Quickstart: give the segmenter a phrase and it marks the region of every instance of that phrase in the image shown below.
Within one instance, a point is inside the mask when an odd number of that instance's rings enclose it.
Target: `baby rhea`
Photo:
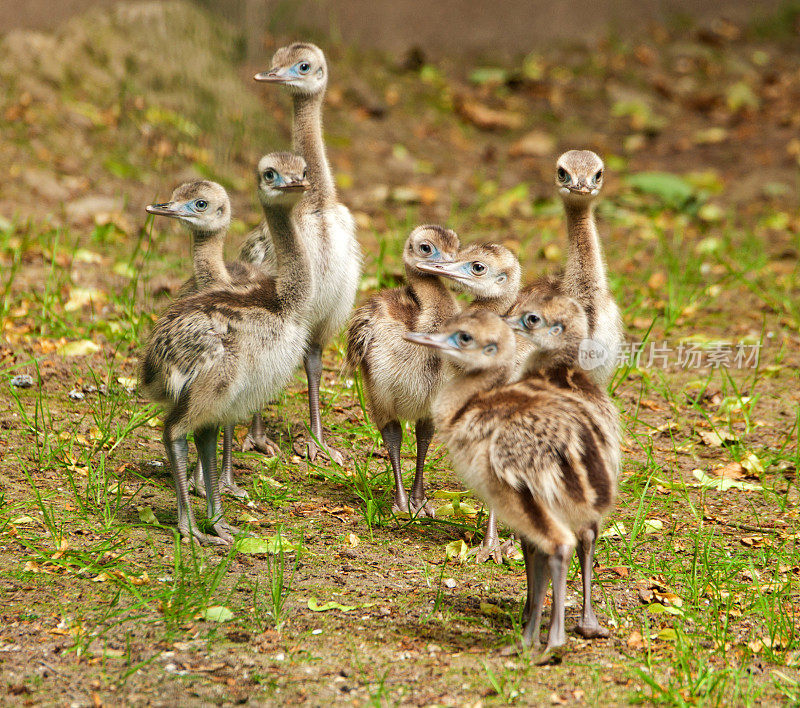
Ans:
[[[496,512],[499,518],[517,532],[522,542],[528,586],[523,643],[538,649],[543,600],[549,578],[553,584],[553,603],[547,643],[539,661],[546,661],[555,649],[565,644],[564,609],[567,569],[573,549],[577,547],[583,579],[584,605],[577,632],[586,637],[606,637],[609,632],[600,625],[591,604],[591,575],[595,543],[602,521],[612,509],[616,494],[620,439],[618,414],[609,397],[577,366],[578,348],[588,329],[585,311],[570,297],[532,295],[506,321],[484,309],[451,318],[437,334],[408,333],[408,340],[437,349],[453,374],[437,395],[432,408],[434,420],[449,449],[456,471]],[[508,384],[514,370],[515,346],[513,328],[531,341],[533,346],[519,381]]]

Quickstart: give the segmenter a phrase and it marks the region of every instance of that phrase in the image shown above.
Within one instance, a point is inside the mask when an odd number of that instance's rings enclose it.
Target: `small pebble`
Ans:
[[[456,587],[456,581],[452,578],[448,578],[443,581],[443,583],[446,587],[451,589]]]
[[[11,379],[11,385],[15,387],[25,389],[33,387],[34,383],[33,379],[30,375],[24,374],[19,375],[15,376]]]
[[[78,401],[85,399],[85,394],[81,391],[77,389],[72,389],[68,394],[69,398],[73,400]]]
[[[322,630],[320,629],[315,629],[313,630],[312,631],[312,635],[318,635],[322,633]]]
[[[164,466],[163,462],[159,460],[153,460],[149,462],[148,461],[148,466],[156,468],[160,468]]]

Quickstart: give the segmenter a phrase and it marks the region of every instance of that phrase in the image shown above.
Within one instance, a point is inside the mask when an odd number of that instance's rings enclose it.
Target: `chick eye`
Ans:
[[[429,255],[431,254],[433,249],[432,249],[431,245],[425,242],[424,242],[420,244],[419,248],[421,252],[425,255]]]
[[[523,324],[526,328],[531,329],[535,328],[541,321],[541,317],[534,313],[527,313],[523,318]]]
[[[567,184],[570,182],[570,177],[566,170],[562,167],[558,167],[557,172],[557,178],[560,183]]]
[[[307,178],[307,170],[304,169],[302,174],[302,178],[305,179]]]
[[[459,346],[465,346],[469,344],[473,341],[473,337],[469,333],[461,331],[456,334],[456,340]]]
[[[487,268],[483,263],[479,262],[473,262],[471,265],[471,270],[473,274],[479,276],[484,274]]]
[[[194,206],[197,211],[204,211],[206,210],[208,206],[208,202],[207,201],[202,199],[199,199],[194,202]]]
[[[269,181],[273,181],[276,178],[277,174],[274,169],[268,169],[263,172],[263,176],[265,180]]]
[[[483,352],[488,356],[494,356],[497,352],[497,345],[492,343],[484,347]]]
[[[298,64],[298,70],[301,74],[305,74],[309,72],[311,68],[311,66],[309,62],[302,62]]]
[[[594,182],[597,183],[602,180],[603,174],[603,170],[599,170],[594,176]]]
[[[560,324],[556,324],[551,327],[549,331],[549,334],[556,336],[560,335],[563,331],[564,327]]]

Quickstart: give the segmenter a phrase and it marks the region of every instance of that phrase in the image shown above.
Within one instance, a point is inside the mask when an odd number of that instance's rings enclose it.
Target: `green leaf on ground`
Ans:
[[[220,623],[230,621],[234,616],[233,612],[225,606],[210,606],[200,613],[201,617],[206,620]]]
[[[138,510],[140,520],[144,523],[154,525],[160,525],[151,507],[146,506],[144,507],[139,507]]]
[[[308,601],[307,605],[309,609],[315,612],[323,612],[333,610],[335,609],[344,612],[349,612],[360,606],[356,605],[352,606],[348,605],[344,605],[334,601],[330,601],[320,605],[316,597],[311,596]]]
[[[709,476],[703,470],[695,469],[691,474],[699,481],[692,486],[700,487],[704,487],[721,491],[726,491],[729,489],[735,489],[745,491],[751,491],[762,490],[762,485],[731,479],[725,477],[715,478]]]

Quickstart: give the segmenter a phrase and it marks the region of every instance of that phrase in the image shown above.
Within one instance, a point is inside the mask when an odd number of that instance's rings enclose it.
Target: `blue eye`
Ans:
[[[487,268],[483,263],[477,261],[472,263],[470,269],[473,274],[477,276],[481,276],[486,272]]]
[[[263,174],[264,179],[268,181],[272,181],[276,178],[277,174],[274,170],[270,168],[264,171]]]
[[[554,336],[558,336],[562,333],[564,328],[561,324],[556,324],[550,328],[549,333],[550,334]]]
[[[308,62],[300,62],[297,66],[298,72],[302,74],[306,74],[310,71],[311,67],[310,63]]]
[[[571,180],[569,175],[564,168],[559,166],[557,172],[557,178],[560,183],[565,184],[569,184]]]
[[[202,212],[206,210],[208,206],[208,202],[203,199],[195,200],[194,205],[195,210]]]
[[[453,345],[460,348],[469,345],[473,341],[473,337],[468,333],[463,331],[459,331],[452,335],[449,340]]]

